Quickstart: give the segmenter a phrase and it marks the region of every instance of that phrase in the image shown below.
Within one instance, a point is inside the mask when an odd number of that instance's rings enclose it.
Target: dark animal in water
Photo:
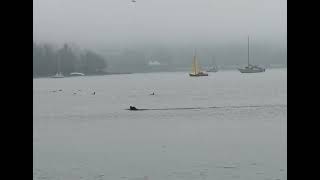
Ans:
[[[153,93],[149,94],[151,95],[155,95],[154,91]]]
[[[93,92],[92,95],[95,95],[95,92]]]
[[[132,106],[130,106],[130,110],[138,110],[136,107]]]

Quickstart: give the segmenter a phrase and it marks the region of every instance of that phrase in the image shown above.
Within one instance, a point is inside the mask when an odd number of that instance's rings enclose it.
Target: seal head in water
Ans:
[[[130,110],[137,110],[137,108],[133,106],[130,106]]]

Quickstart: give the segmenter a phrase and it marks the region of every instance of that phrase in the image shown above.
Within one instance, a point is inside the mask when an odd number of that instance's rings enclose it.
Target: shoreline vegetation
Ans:
[[[38,43],[33,41],[33,78],[51,77],[61,73],[65,77],[69,77],[83,74],[89,76],[123,74],[161,72],[187,72],[191,71],[191,59],[190,48],[183,47],[174,49],[159,47],[152,47],[144,49],[138,48],[134,48],[130,49],[126,48],[103,48],[96,52],[88,49],[82,49],[73,43],[65,44],[60,47],[54,44],[48,43]],[[218,69],[222,71],[227,70],[233,70],[245,66],[245,57],[240,46],[238,47],[222,47],[214,52],[202,50],[200,61],[204,71],[208,70],[213,65],[211,60],[213,55],[217,57],[217,63]],[[275,50],[267,47],[263,48],[258,46],[257,54],[254,54],[256,64],[258,64],[267,69],[282,68],[286,68],[286,53],[282,48]],[[228,48],[231,53],[226,53],[224,48]]]
[[[105,58],[99,54],[91,50],[83,50],[78,48],[71,45],[65,44],[60,48],[56,48],[50,44],[38,44],[33,41],[33,77],[47,77],[52,76],[58,73],[61,73],[65,76],[69,76],[70,74],[75,72],[80,73],[87,75],[97,74],[97,75],[106,73],[105,71],[107,67],[107,62]]]

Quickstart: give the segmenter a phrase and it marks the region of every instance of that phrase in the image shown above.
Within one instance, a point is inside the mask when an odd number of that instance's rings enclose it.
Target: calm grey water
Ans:
[[[77,77],[58,79],[34,79],[33,92],[33,167],[34,179],[49,179],[72,180],[85,179],[92,180],[96,179],[121,180],[203,180],[208,179],[227,180],[231,179],[246,180],[266,180],[287,179],[287,148],[286,144],[287,132],[287,69],[269,69],[265,73],[251,74],[242,74],[237,71],[223,71],[216,73],[211,73],[208,77],[190,78],[186,72],[115,75],[88,77]],[[126,110],[131,104],[139,108],[179,108],[202,107],[205,109],[130,111]],[[154,97],[148,94],[155,92]],[[221,108],[206,108],[216,106]]]

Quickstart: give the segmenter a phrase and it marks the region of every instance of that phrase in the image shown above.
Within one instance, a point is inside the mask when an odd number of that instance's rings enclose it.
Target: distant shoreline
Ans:
[[[93,76],[97,76],[112,75],[116,75],[129,74],[133,74],[150,73],[162,73],[179,72],[189,72],[187,71],[189,70],[185,69],[178,70],[180,69],[173,71],[154,71],[138,72],[120,72],[116,73],[112,72],[106,73],[94,74],[90,74],[83,76],[65,76],[65,78],[74,77],[78,77]],[[237,69],[231,68],[227,68],[223,69],[218,70],[220,71],[238,71]],[[41,76],[37,77],[33,77],[33,79],[46,78],[50,78],[53,76]],[[270,68],[267,68],[267,70],[270,69],[287,69],[287,67],[274,67]],[[220,72],[215,72],[218,73]]]
[[[69,76],[64,76],[64,78],[75,77],[80,77],[93,76],[97,76],[110,75],[114,75],[129,74],[134,74],[132,73],[127,72],[125,73],[119,73],[121,72],[117,73],[113,73],[109,72],[107,73],[103,73],[93,74],[89,74],[82,76],[73,76],[67,75]],[[33,77],[33,79],[46,78],[51,78],[53,75],[49,76],[43,76]]]

